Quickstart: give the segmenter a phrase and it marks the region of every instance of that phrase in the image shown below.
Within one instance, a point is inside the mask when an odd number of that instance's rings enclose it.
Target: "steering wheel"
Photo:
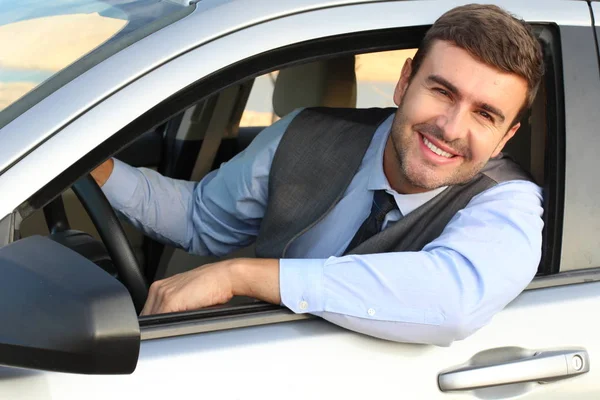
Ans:
[[[142,310],[148,295],[148,286],[131,246],[113,209],[102,191],[93,178],[89,174],[79,179],[72,187],[73,190],[85,209],[97,230],[116,269],[119,278],[129,291],[138,315]],[[59,227],[62,232],[69,229],[68,223],[60,195],[58,201],[45,207],[46,218],[51,230],[50,224]],[[46,208],[53,207],[54,220],[51,224],[49,220]]]

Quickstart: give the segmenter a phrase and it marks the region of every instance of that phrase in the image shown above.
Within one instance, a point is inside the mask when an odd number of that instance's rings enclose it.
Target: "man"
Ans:
[[[468,5],[448,11],[431,27],[414,59],[406,61],[394,93],[397,110],[392,114],[383,110],[297,110],[263,131],[246,150],[198,183],[171,180],[149,170],[135,169],[110,159],[92,173],[116,209],[151,236],[194,253],[222,255],[256,241],[258,258],[221,261],[152,284],[142,315],[190,310],[227,302],[235,295],[244,295],[286,306],[297,313],[310,312],[349,329],[390,340],[447,345],[478,330],[522,291],[534,276],[541,256],[542,192],[517,166],[501,156],[501,149],[520,127],[519,119],[534,99],[543,71],[541,49],[526,24],[495,6]]]

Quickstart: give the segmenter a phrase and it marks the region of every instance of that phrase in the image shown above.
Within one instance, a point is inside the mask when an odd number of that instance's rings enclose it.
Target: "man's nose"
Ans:
[[[457,139],[461,139],[465,137],[468,131],[468,110],[458,106],[453,107],[449,107],[444,114],[439,116],[437,120],[438,127],[443,131],[444,141],[451,142]]]

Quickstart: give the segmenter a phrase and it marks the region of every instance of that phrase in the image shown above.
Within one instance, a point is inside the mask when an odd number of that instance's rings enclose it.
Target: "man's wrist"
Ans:
[[[114,167],[114,159],[110,158],[94,169],[91,173],[92,176],[98,185],[101,187],[106,183],[113,171]]]
[[[228,267],[232,293],[238,296],[247,296],[275,304],[280,304],[279,273],[279,260],[275,259],[262,259],[240,258],[231,261]]]

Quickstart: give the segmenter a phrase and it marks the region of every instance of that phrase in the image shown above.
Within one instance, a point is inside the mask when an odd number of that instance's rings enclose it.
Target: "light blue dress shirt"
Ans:
[[[383,152],[392,122],[392,115],[377,130],[358,171],[340,202],[320,223],[293,243],[288,252],[290,258],[280,260],[280,291],[282,303],[296,313],[311,313],[351,330],[386,339],[405,342],[428,343],[444,346],[469,335],[484,325],[521,292],[534,277],[541,256],[542,228],[542,191],[536,184],[524,181],[512,181],[499,184],[474,197],[465,208],[456,214],[440,236],[420,251],[341,256],[370,210],[374,190],[383,189],[394,196],[399,209],[388,214],[384,223],[384,229],[441,192],[444,188],[420,194],[401,195],[390,187],[383,170]],[[112,205],[132,223],[153,238],[197,254],[225,255],[254,241],[267,205],[269,169],[278,143],[297,110],[261,132],[248,148],[197,183],[169,179],[149,169],[136,169],[115,160],[115,169],[103,189]]]

